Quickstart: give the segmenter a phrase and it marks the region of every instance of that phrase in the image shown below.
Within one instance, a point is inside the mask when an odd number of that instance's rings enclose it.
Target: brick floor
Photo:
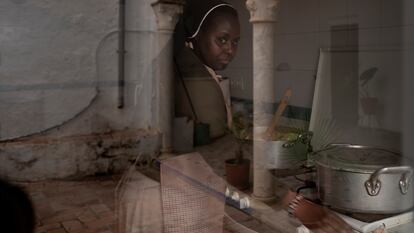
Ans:
[[[75,182],[53,181],[41,182],[45,185],[39,186],[39,183],[29,183],[24,185],[31,196],[36,209],[37,223],[36,233],[116,233],[115,228],[116,221],[114,213],[114,192],[116,184],[120,176],[110,176],[106,177],[85,178],[87,179]],[[262,229],[261,224],[253,219],[249,216],[231,207],[227,206],[226,211],[234,220],[253,228]],[[225,225],[224,232],[237,232],[230,226],[231,224]],[[112,199],[108,199],[109,193],[113,193]],[[105,195],[99,195],[101,191],[105,191]],[[109,180],[112,185],[107,185]],[[55,189],[53,192],[49,189]]]
[[[49,181],[41,182],[21,183],[30,195],[35,207],[37,220],[37,224],[36,233],[122,233],[115,230],[116,222],[114,204],[115,188],[122,175],[90,177],[77,181]],[[209,146],[200,147],[199,150],[213,167],[217,174],[224,175],[223,161],[233,156],[234,150],[235,142],[227,137],[215,142]],[[224,221],[224,228],[223,232],[247,232],[245,231],[238,231],[234,229],[235,222],[244,224],[251,229],[266,233],[275,231],[270,230],[258,221],[247,215],[231,207],[227,206],[225,212],[235,220],[228,220]],[[214,155],[220,155],[216,158]]]
[[[115,176],[97,177],[89,177],[79,181],[47,181],[41,182],[21,183],[29,194],[36,210],[36,220],[37,224],[36,233],[92,233],[113,232],[115,220],[114,213],[114,193],[115,187],[121,175],[113,175]]]

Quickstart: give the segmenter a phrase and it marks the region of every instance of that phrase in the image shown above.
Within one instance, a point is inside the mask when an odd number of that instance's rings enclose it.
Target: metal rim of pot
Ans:
[[[323,181],[317,181],[320,194],[320,198],[324,204],[340,209],[352,210],[356,212],[389,213],[401,212],[414,206],[414,202],[412,196],[414,188],[410,185],[413,173],[413,169],[411,166],[401,165],[404,161],[399,153],[384,149],[373,147],[359,145],[343,144],[331,144],[316,153],[315,160],[317,166],[318,178]],[[346,182],[336,183],[346,187],[339,187],[337,193],[333,187],[334,182],[339,182],[342,178],[346,180],[352,180],[355,184],[350,184]],[[368,208],[360,207],[356,205],[352,206],[353,202],[358,203],[369,204]],[[392,190],[398,185],[399,189],[399,197],[390,195],[391,191],[396,196],[396,191]],[[382,203],[374,203],[380,200],[386,200],[391,199],[387,201],[386,206],[381,209]],[[352,192],[355,197],[349,197],[342,193],[347,191]],[[321,176],[329,174],[334,176],[328,179]],[[324,193],[324,189],[328,189],[327,194]],[[395,180],[398,184],[392,184]],[[355,194],[355,188],[359,191]],[[327,185],[326,182],[333,182]],[[358,198],[362,200],[353,199],[351,198]],[[399,179],[394,177],[398,175]],[[360,155],[352,155],[356,154],[360,153]],[[405,203],[403,207],[401,203]]]

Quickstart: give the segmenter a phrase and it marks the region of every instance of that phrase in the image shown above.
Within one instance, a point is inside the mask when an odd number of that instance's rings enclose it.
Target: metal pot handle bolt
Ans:
[[[381,182],[378,177],[382,174],[395,174],[402,173],[401,180],[400,178],[399,184],[401,193],[404,195],[408,192],[408,188],[410,184],[411,180],[411,177],[413,173],[413,168],[409,166],[400,166],[396,167],[387,167],[381,168],[375,171],[365,183],[365,186],[367,191],[370,196],[376,196],[379,194],[381,187]]]

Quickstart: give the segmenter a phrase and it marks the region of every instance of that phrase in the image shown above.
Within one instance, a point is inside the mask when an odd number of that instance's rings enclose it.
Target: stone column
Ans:
[[[174,78],[173,55],[173,41],[172,37],[175,26],[182,11],[183,2],[171,0],[167,1],[160,0],[151,4],[156,15],[158,44],[158,51],[156,77],[159,85],[158,89],[159,99],[158,115],[159,125],[162,135],[162,144],[161,153],[168,153],[172,152],[172,127],[174,115]]]
[[[250,13],[250,21],[253,26],[253,84],[254,130],[255,138],[254,142],[253,171],[253,196],[258,199],[265,201],[274,199],[275,189],[274,180],[272,175],[265,165],[266,160],[263,148],[263,142],[259,143],[256,136],[263,132],[263,128],[270,126],[273,109],[275,102],[275,70],[274,66],[275,58],[275,24],[280,0],[246,0],[246,6]]]

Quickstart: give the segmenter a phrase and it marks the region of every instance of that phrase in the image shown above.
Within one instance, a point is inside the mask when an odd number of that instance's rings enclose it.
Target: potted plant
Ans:
[[[237,142],[237,146],[235,152],[234,157],[226,160],[225,163],[226,178],[228,183],[241,190],[247,189],[249,186],[250,164],[250,160],[245,158],[244,157],[244,146],[251,141],[251,126],[244,115],[241,113],[235,113],[232,118],[233,120],[229,132],[233,135]]]

